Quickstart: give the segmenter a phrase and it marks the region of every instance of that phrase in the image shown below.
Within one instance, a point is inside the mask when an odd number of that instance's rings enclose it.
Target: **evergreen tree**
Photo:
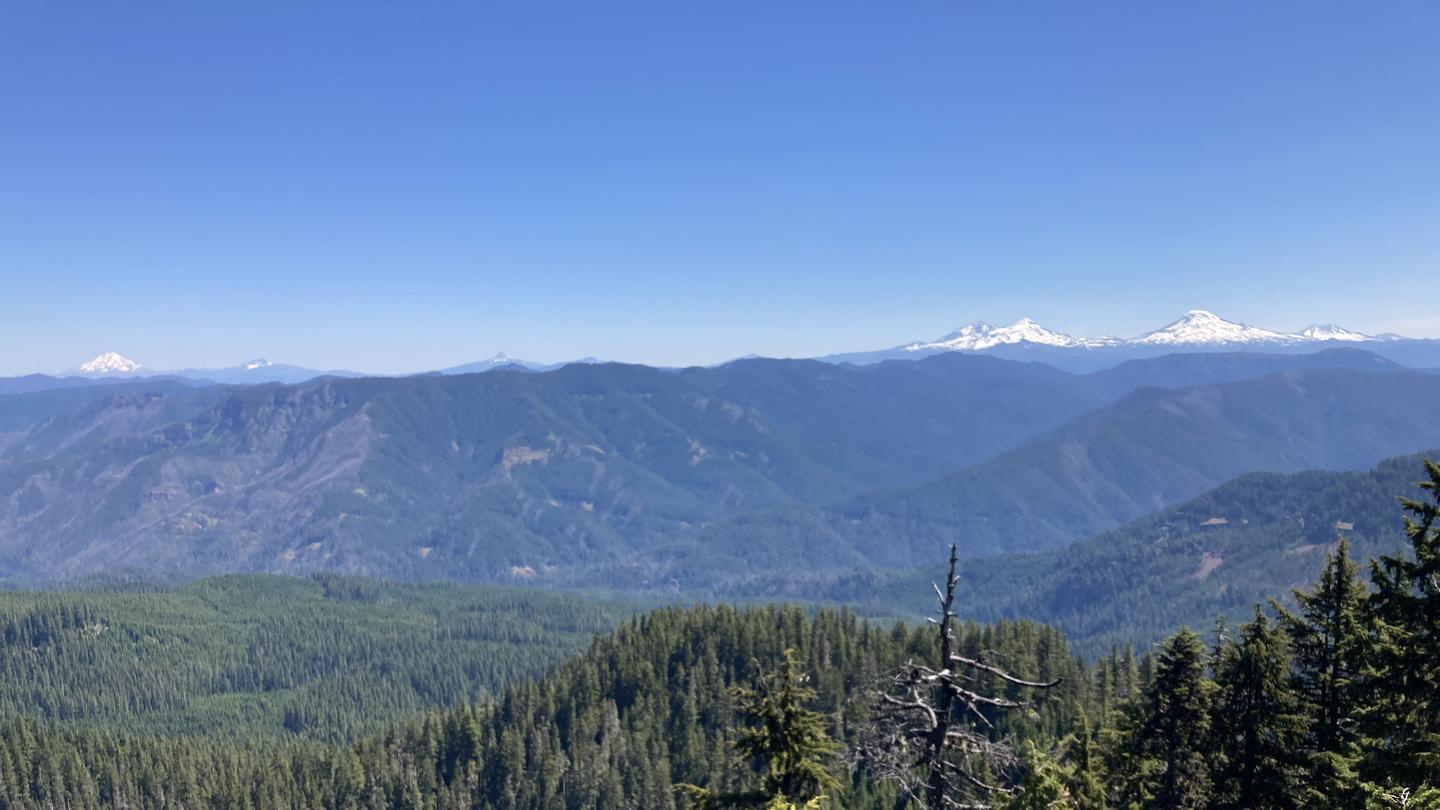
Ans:
[[[1356,769],[1360,754],[1356,712],[1362,700],[1362,672],[1368,645],[1365,588],[1357,577],[1358,567],[1349,557],[1349,542],[1343,539],[1329,557],[1312,592],[1294,591],[1298,615],[1271,601],[1291,639],[1294,656],[1294,682],[1311,720],[1307,749],[1310,761],[1306,778],[1306,799],[1312,807],[1349,807],[1356,803],[1357,777]]]
[[[1071,776],[1070,770],[1042,751],[1032,741],[1027,743],[1024,757],[1025,773],[1012,797],[996,805],[1006,810],[1065,810],[1076,807],[1068,787]]]
[[[1079,729],[1066,740],[1067,756],[1069,771],[1067,786],[1074,805],[1078,810],[1105,810],[1106,802],[1103,768],[1097,752],[1086,713],[1079,709]]]
[[[1303,765],[1301,750],[1309,720],[1302,713],[1302,704],[1289,679],[1290,657],[1288,637],[1257,608],[1253,619],[1241,628],[1239,641],[1224,655],[1216,675],[1219,694],[1213,724],[1217,741],[1214,808],[1262,808],[1279,810],[1304,806],[1300,784]]]
[[[1365,810],[1440,810],[1440,788],[1423,787],[1414,790],[1406,788],[1388,788],[1366,782],[1363,786],[1366,797]]]
[[[830,771],[830,763],[840,747],[826,735],[826,716],[806,708],[817,696],[815,690],[806,685],[807,678],[793,649],[786,648],[779,671],[762,675],[753,688],[736,688],[734,692],[740,714],[746,723],[735,744],[735,749],[763,772],[758,791],[718,792],[686,785],[682,787],[702,808],[759,806],[772,807],[817,807],[825,792],[839,788],[839,781]]]
[[[1440,465],[1428,460],[1424,462],[1428,479],[1419,485],[1427,494],[1427,500],[1400,499],[1406,514],[1405,530],[1410,542],[1410,555],[1385,555],[1372,562],[1371,578],[1375,588],[1370,600],[1376,639],[1367,708],[1364,714],[1367,779],[1378,783],[1407,785],[1440,784],[1440,526]]]
[[[1118,777],[1116,798],[1122,806],[1152,808],[1204,808],[1211,797],[1208,744],[1211,706],[1215,686],[1206,676],[1207,652],[1199,636],[1184,627],[1163,643],[1153,661],[1153,675],[1146,685],[1140,702],[1131,707],[1111,771]]]

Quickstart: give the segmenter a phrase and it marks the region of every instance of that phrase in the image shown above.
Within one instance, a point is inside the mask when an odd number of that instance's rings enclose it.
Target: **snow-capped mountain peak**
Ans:
[[[910,344],[903,349],[912,352],[943,350],[962,351],[976,351],[1006,344],[1027,343],[1066,348],[1083,348],[1109,344],[1112,340],[1107,338],[1093,339],[1081,338],[1049,330],[1030,318],[1022,318],[1009,326],[997,327],[982,321],[965,326],[935,341]]]
[[[1333,342],[1355,343],[1402,340],[1399,336],[1362,334],[1331,324],[1313,325],[1299,332],[1281,332],[1227,320],[1208,310],[1192,309],[1170,324],[1132,339],[1078,337],[1049,330],[1030,318],[1022,318],[1007,326],[996,326],[980,320],[932,341],[922,341],[900,346],[888,351],[918,356],[950,351],[982,352],[1000,347],[1062,349],[1126,349],[1147,353],[1191,350],[1222,350],[1228,347],[1295,347]]]
[[[269,368],[274,364],[262,357],[250,361],[243,364],[243,369],[247,371],[251,371],[259,369]]]
[[[1318,324],[1309,326],[1299,333],[1300,336],[1312,341],[1343,341],[1360,342],[1381,339],[1373,336],[1348,330],[1332,324]]]
[[[1299,336],[1286,334],[1225,320],[1212,312],[1197,309],[1186,312],[1180,319],[1160,329],[1146,334],[1130,342],[1141,345],[1202,345],[1244,343],[1291,343],[1299,341]]]
[[[79,366],[74,370],[80,374],[130,374],[139,370],[143,367],[138,363],[114,352],[106,352]]]

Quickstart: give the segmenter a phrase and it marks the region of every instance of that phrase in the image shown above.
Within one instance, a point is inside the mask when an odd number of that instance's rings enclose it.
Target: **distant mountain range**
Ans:
[[[1132,339],[1076,336],[1053,331],[1026,317],[1006,327],[977,321],[934,340],[917,341],[878,351],[827,355],[816,359],[827,362],[863,365],[889,360],[916,360],[938,354],[957,352],[990,354],[1011,359],[1043,362],[1071,372],[1088,372],[1113,367],[1128,360],[1187,352],[1249,351],[1271,353],[1304,353],[1337,346],[1361,347],[1400,364],[1416,368],[1440,368],[1440,340],[1408,338],[1393,334],[1368,335],[1330,324],[1316,324],[1291,334],[1229,321],[1205,310],[1191,310],[1175,322]],[[115,352],[107,352],[48,379],[80,378],[99,381],[144,377],[167,377],[222,384],[301,383],[323,376],[347,377],[376,376],[350,370],[320,370],[257,359],[232,367],[155,370]],[[513,357],[501,351],[488,359],[416,374],[461,375],[499,370],[547,372],[575,364],[602,363],[594,357],[558,363],[547,363]],[[45,375],[28,375],[22,378],[0,378],[0,391],[45,387]]]
[[[382,575],[713,592],[757,576],[807,577],[864,569],[902,570],[929,561],[952,539],[971,557],[1058,548],[1195,496],[1233,477],[1257,470],[1349,469],[1440,444],[1440,375],[1407,371],[1369,352],[1351,348],[1303,354],[1178,354],[1129,362],[1082,376],[1041,364],[963,352],[857,367],[802,360],[747,360],[719,367],[666,370],[620,364],[570,365],[549,373],[505,373],[318,380],[291,386],[199,386],[181,379],[141,379],[0,395],[0,498],[0,579],[49,579],[128,570],[184,575],[224,571],[349,571]]]
[[[74,378],[89,380],[126,380],[145,377],[174,378],[221,384],[298,383],[324,376],[347,377],[364,376],[357,372],[338,370],[321,371],[290,364],[274,363],[261,357],[233,367],[168,370],[154,370],[116,352],[106,352],[84,363],[59,373],[50,379],[60,380]],[[31,379],[49,375],[29,375]]]
[[[552,371],[570,364],[592,365],[602,361],[590,356],[574,361],[558,363],[544,363],[510,357],[502,351],[488,359],[443,369],[437,373],[444,375],[456,375],[488,372],[498,370],[515,370],[537,372]]]
[[[972,323],[935,340],[917,341],[878,351],[832,355],[821,358],[830,362],[864,364],[897,359],[915,359],[947,352],[989,353],[1016,359],[1037,360],[1076,372],[1110,367],[1126,360],[1179,352],[1206,352],[1244,350],[1271,352],[1306,352],[1329,346],[1360,346],[1405,365],[1430,367],[1440,365],[1440,341],[1408,338],[1393,334],[1367,335],[1331,324],[1313,325],[1292,334],[1230,321],[1206,310],[1191,310],[1170,324],[1131,339],[1112,337],[1079,337],[1050,330],[1027,317],[1007,326],[996,326],[983,322]]]
[[[272,362],[261,357],[236,366],[216,368],[189,368],[173,370],[154,370],[116,352],[106,352],[86,362],[53,375],[36,374],[12,378],[0,378],[0,393],[14,392],[22,389],[21,379],[26,391],[80,384],[84,381],[100,382],[146,378],[174,378],[206,383],[238,385],[273,383],[297,384],[321,377],[404,376],[400,375],[372,375],[346,370],[317,370],[295,365]],[[573,363],[592,364],[601,362],[592,356],[565,363],[543,363],[511,357],[502,352],[484,360],[427,373],[443,375],[457,375],[502,370],[540,372],[551,371]]]
[[[1387,342],[1406,339],[1396,335],[1371,336],[1330,325],[1312,325],[1297,333],[1284,333],[1229,321],[1205,310],[1190,310],[1179,319],[1161,328],[1132,339],[1109,337],[1090,338],[1073,336],[1052,331],[1027,318],[1006,327],[997,327],[981,322],[964,327],[936,341],[909,344],[900,348],[908,352],[947,351],[980,351],[1002,345],[1025,343],[1063,348],[1100,349],[1123,346],[1204,347],[1266,346],[1271,345],[1308,345],[1333,342],[1354,343]]]
[[[0,378],[0,586],[30,586],[93,577],[183,578],[227,572],[329,572],[625,591],[651,598],[839,600],[886,616],[909,611],[951,541],[963,552],[962,615],[982,619],[1022,616],[1058,623],[1089,653],[1115,641],[1146,641],[1181,622],[1202,623],[1308,582],[1337,535],[1351,537],[1361,555],[1392,548],[1400,539],[1395,501],[1421,473],[1413,453],[1440,446],[1440,361],[1405,366],[1437,343],[1323,327],[1280,334],[1196,312],[1134,340],[1068,337],[1025,320],[1010,327],[974,326],[866,363],[750,358],[717,366],[673,369],[588,361],[553,366],[505,356],[407,377],[362,377],[257,361],[226,369],[194,369],[158,374],[118,354],[104,354],[64,375]]]

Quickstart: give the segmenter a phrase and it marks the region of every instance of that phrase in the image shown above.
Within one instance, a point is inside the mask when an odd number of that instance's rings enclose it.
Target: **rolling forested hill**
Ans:
[[[1082,653],[1099,654],[1115,643],[1145,646],[1182,625],[1207,628],[1221,613],[1240,621],[1256,603],[1272,598],[1287,600],[1291,589],[1312,583],[1340,537],[1349,540],[1357,559],[1390,553],[1406,544],[1398,495],[1419,496],[1416,481],[1423,477],[1422,457],[1440,458],[1440,450],[1389,459],[1367,471],[1307,471],[1293,474],[1253,473],[1226,483],[1202,495],[1065,548],[1042,552],[962,561],[957,611],[966,618],[982,621],[1025,617],[1058,625]],[[941,576],[934,564],[918,574],[872,571],[800,582],[784,577],[758,577],[718,591],[725,598],[758,599],[779,595],[844,602],[867,609],[917,617],[930,607],[923,597],[929,584]]]
[[[480,586],[399,585],[325,574],[313,580],[261,575],[233,575],[200,581],[179,589],[109,588],[80,591],[0,593],[0,718],[38,719],[68,727],[175,736],[223,736],[230,739],[353,740],[428,709],[483,701],[514,681],[533,677],[587,646],[596,634],[611,631],[631,610],[625,606],[555,594]]]
[[[871,560],[901,564],[932,558],[953,538],[972,556],[1052,548],[1072,543],[1181,502],[1246,473],[1363,469],[1389,457],[1440,445],[1440,376],[1414,373],[1371,374],[1346,370],[1305,370],[1234,383],[1176,389],[1143,389],[997,458],[929,484],[865,495],[829,510],[835,528]]]
[[[842,612],[773,607],[745,610],[723,607],[664,610],[629,621],[535,683],[517,682],[492,702],[420,716],[351,745],[333,746],[251,735],[244,729],[177,742],[96,727],[55,726],[30,720],[0,720],[0,763],[20,766],[0,769],[0,807],[163,805],[166,800],[185,806],[336,808],[637,808],[673,810],[686,804],[674,786],[686,781],[715,787],[748,783],[752,775],[730,749],[741,723],[730,686],[747,684],[793,649],[819,694],[812,705],[827,717],[828,731],[840,740],[855,741],[870,713],[871,689],[910,656],[931,654],[935,634],[929,626],[876,628]],[[1063,637],[1053,629],[1022,622],[994,627],[962,627],[960,649],[1044,677],[1063,677],[1064,684],[1026,712],[999,717],[995,735],[1054,740],[1075,727],[1081,710],[1102,718],[1137,684],[1114,685],[1109,661],[1102,676],[1067,652]],[[835,808],[878,808],[893,805],[893,790],[857,777],[854,788],[836,797]],[[975,688],[1005,690],[988,680]]]

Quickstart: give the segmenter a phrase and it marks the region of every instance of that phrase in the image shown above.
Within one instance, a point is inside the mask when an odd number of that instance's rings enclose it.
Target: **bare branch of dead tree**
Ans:
[[[976,683],[979,675],[991,676],[1014,686],[1035,690],[1056,687],[1062,680],[1040,681],[1018,677],[988,662],[956,653],[953,623],[957,576],[958,548],[951,544],[945,589],[932,582],[938,601],[938,618],[929,620],[937,629],[937,667],[911,661],[886,677],[874,694],[874,718],[852,753],[852,766],[895,784],[901,798],[896,810],[916,804],[932,810],[990,807],[987,796],[1010,793],[1013,788],[988,781],[977,773],[1005,773],[1016,768],[1019,759],[1007,741],[992,738],[994,726],[986,710],[1004,711],[1029,705],[1026,701],[984,694],[961,685]]]

